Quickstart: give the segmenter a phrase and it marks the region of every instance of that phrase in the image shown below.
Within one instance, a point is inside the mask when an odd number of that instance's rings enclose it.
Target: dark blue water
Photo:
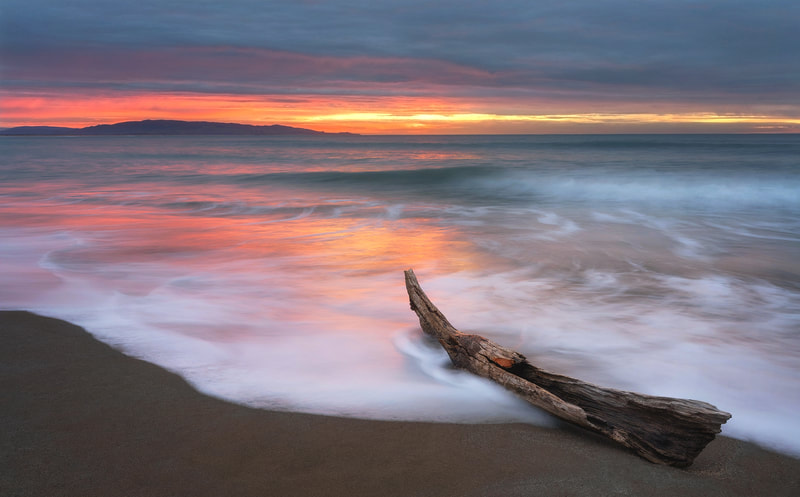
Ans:
[[[74,321],[108,343],[180,373],[205,392],[254,406],[373,418],[478,421],[522,420],[546,423],[548,418],[493,386],[446,367],[447,356],[421,338],[404,293],[402,270],[413,266],[428,293],[457,327],[480,333],[522,352],[541,367],[612,387],[709,401],[734,415],[723,432],[800,454],[800,434],[795,421],[800,391],[800,135],[615,135],[609,136],[327,137],[3,137],[0,145],[0,307],[28,309]]]

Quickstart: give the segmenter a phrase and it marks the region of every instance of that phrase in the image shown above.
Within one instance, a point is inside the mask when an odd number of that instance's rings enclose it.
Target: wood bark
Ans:
[[[405,273],[405,280],[412,310],[418,315],[421,327],[425,333],[437,339],[447,352],[454,365],[498,383],[532,404],[566,421],[606,436],[651,462],[680,467],[688,467],[709,442],[721,431],[721,425],[732,416],[703,401],[652,396],[601,387],[576,379],[552,373],[531,365],[522,354],[503,347],[483,337],[459,332],[428,298],[420,286],[413,271],[409,269]]]

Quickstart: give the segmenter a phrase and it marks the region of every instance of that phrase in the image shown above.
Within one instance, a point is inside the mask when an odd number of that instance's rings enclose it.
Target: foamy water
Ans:
[[[795,421],[800,392],[800,137],[668,137],[660,137],[194,138],[3,138],[0,171],[0,308],[21,308],[73,321],[119,349],[180,373],[202,392],[257,407],[369,418],[467,422],[518,421],[551,424],[551,419],[493,384],[450,368],[446,354],[420,334],[416,317],[409,309],[401,271],[413,267],[428,294],[458,329],[476,332],[523,353],[540,367],[611,387],[707,401],[734,415],[722,432],[800,456],[800,432]]]

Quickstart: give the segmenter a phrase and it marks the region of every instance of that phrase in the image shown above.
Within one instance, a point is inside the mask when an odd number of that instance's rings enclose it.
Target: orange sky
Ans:
[[[1,126],[44,125],[77,127],[145,119],[176,119],[194,121],[236,122],[250,124],[281,124],[332,132],[344,131],[365,134],[555,133],[638,132],[800,132],[800,119],[771,116],[769,112],[719,113],[678,108],[655,108],[647,112],[636,111],[623,104],[617,105],[618,111],[601,110],[586,112],[580,104],[568,105],[560,102],[559,112],[545,108],[539,114],[523,108],[517,113],[500,113],[488,111],[461,99],[449,99],[426,97],[376,97],[264,96],[141,93],[137,94],[88,96],[80,93],[68,95],[59,94],[15,93],[0,99]]]

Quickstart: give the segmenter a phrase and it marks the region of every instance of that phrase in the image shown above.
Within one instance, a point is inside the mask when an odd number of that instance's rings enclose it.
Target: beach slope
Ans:
[[[471,425],[370,421],[258,410],[236,405],[200,394],[181,378],[155,366],[127,356],[97,341],[76,325],[24,312],[0,311],[0,490],[3,496],[133,496],[178,495],[432,496],[627,495],[741,496],[764,495],[800,495],[800,460],[773,453],[748,443],[719,436],[687,470],[653,465],[599,438],[575,428],[548,429],[523,424]]]

